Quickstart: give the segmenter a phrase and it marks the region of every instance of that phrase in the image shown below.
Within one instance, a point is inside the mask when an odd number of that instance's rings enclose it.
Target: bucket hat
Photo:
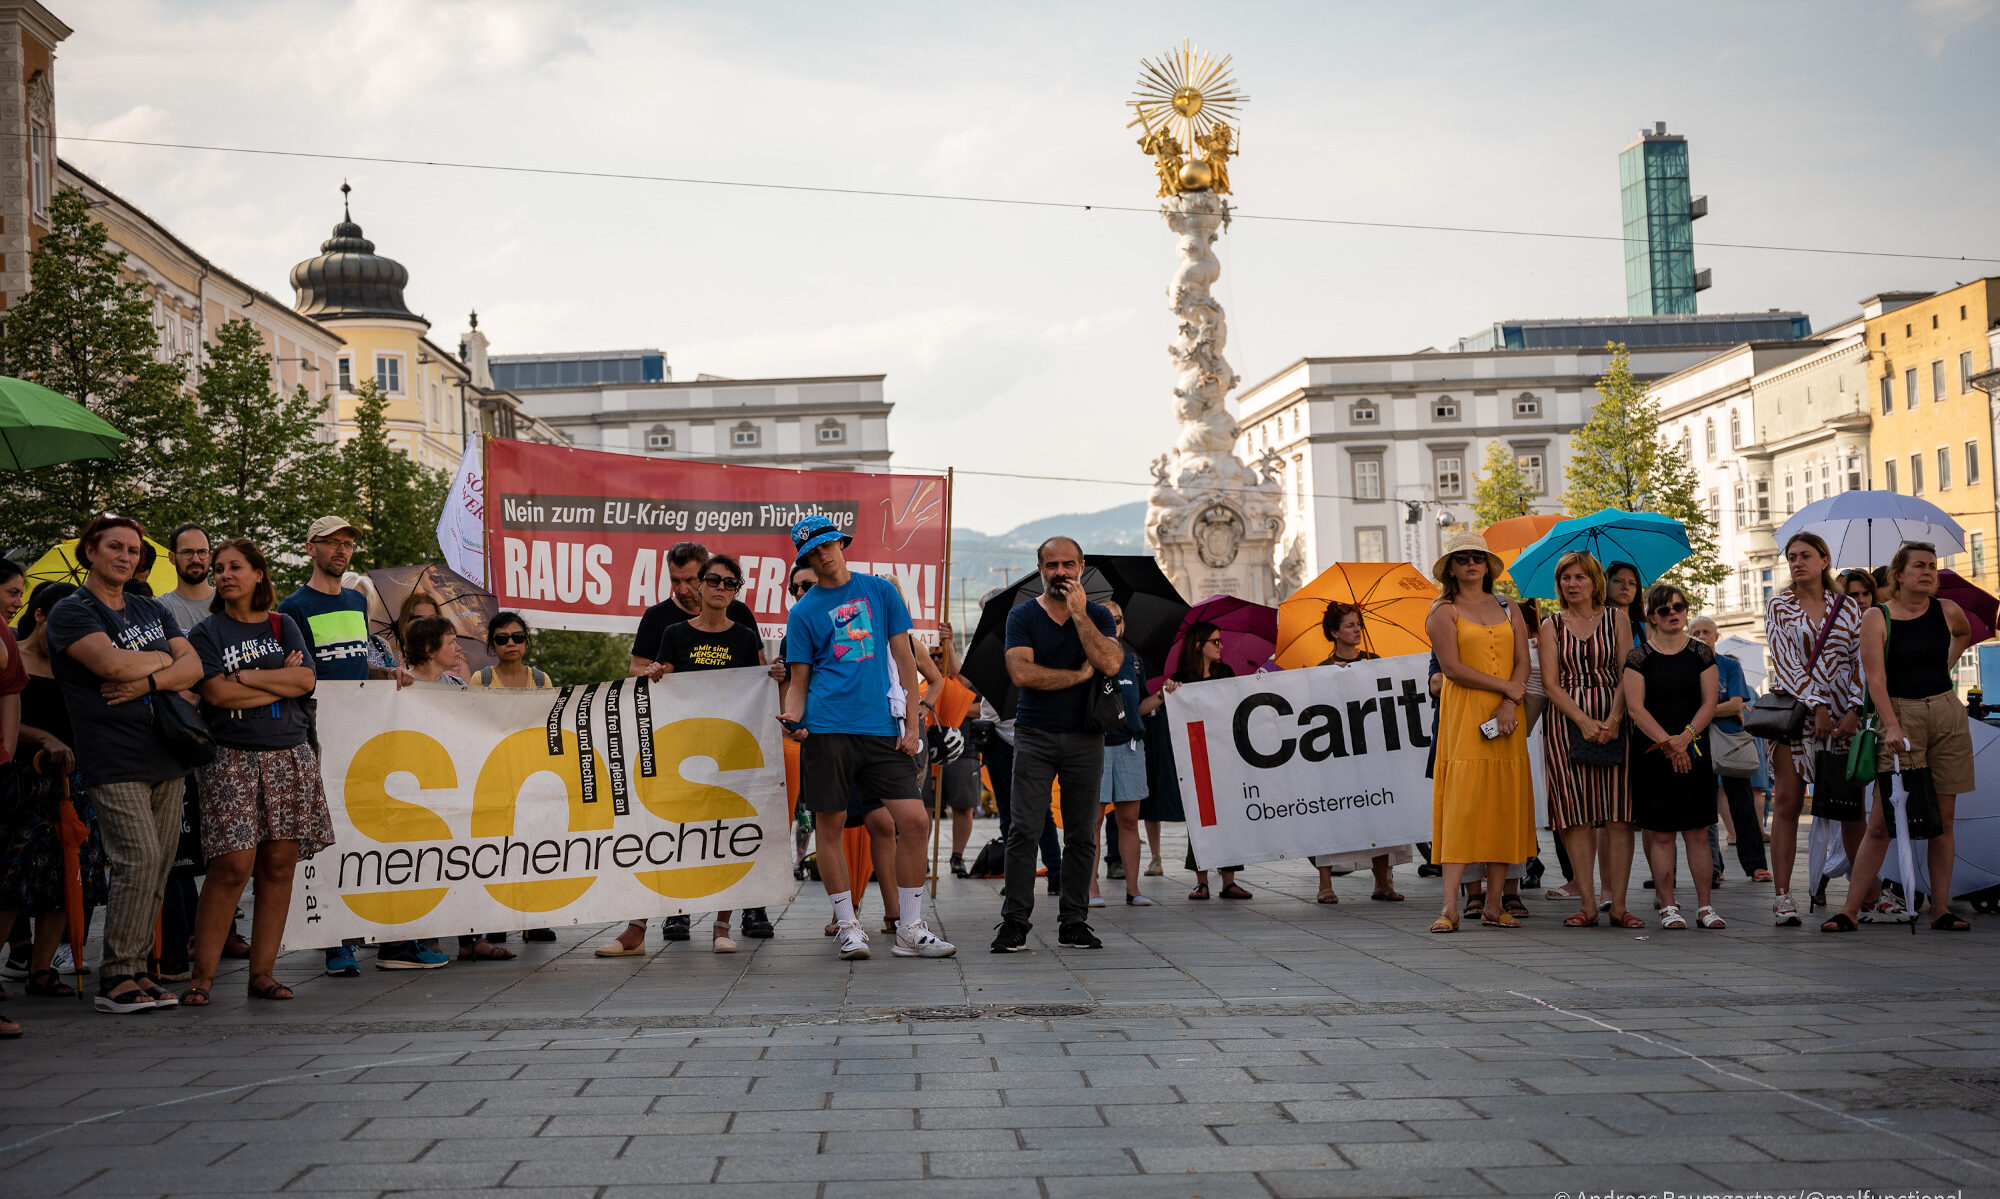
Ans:
[[[820,546],[838,540],[844,548],[854,539],[840,530],[831,519],[824,515],[815,513],[804,518],[791,528],[791,536],[795,549],[795,565],[804,565],[807,555]]]

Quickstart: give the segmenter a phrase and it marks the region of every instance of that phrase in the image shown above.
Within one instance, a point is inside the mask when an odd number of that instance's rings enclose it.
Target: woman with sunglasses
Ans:
[[[1904,543],[1890,564],[1890,599],[1862,617],[1862,653],[1869,694],[1880,717],[1877,770],[1928,768],[1942,819],[1942,833],[1926,840],[1932,930],[1969,932],[1969,922],[1949,909],[1955,852],[1954,818],[1956,797],[1974,790],[1974,761],[1966,710],[1956,691],[1950,671],[1971,643],[1971,629],[1964,611],[1952,601],[1938,598],[1937,551],[1928,543]],[[1846,906],[1822,925],[1824,932],[1853,932],[1868,887],[1876,881],[1890,838],[1887,802],[1874,803],[1856,858]]]
[[[1707,729],[1717,706],[1719,675],[1712,649],[1688,632],[1688,603],[1680,587],[1660,582],[1648,592],[1649,626],[1645,644],[1629,652],[1621,682],[1624,700],[1636,733],[1628,759],[1634,824],[1645,832],[1645,843],[1658,901],[1662,929],[1686,929],[1687,923],[1674,899],[1676,833],[1683,841],[1698,903],[1697,926],[1717,930],[1727,926],[1710,903],[1712,868],[1706,832],[1716,816],[1717,786],[1707,748]]]
[[[1142,718],[1165,705],[1165,696],[1184,685],[1213,679],[1233,677],[1234,670],[1222,661],[1223,641],[1220,629],[1212,622],[1198,621],[1187,628],[1179,643],[1175,669],[1163,683],[1159,692],[1141,701],[1139,711]],[[1235,900],[1249,900],[1254,895],[1236,882],[1236,873],[1244,868],[1240,866],[1218,868],[1222,883],[1220,898]],[[1188,894],[1189,900],[1204,901],[1211,898],[1208,871],[1196,869],[1190,845],[1184,864],[1185,868],[1196,871],[1197,884]]]
[[[1536,852],[1533,788],[1520,705],[1526,694],[1528,632],[1519,606],[1494,594],[1494,577],[1505,567],[1477,531],[1454,534],[1432,567],[1442,591],[1425,622],[1442,673],[1433,788],[1433,861],[1442,867],[1443,910],[1429,930],[1443,935],[1459,931],[1457,896],[1468,866],[1484,863],[1487,895],[1501,895],[1510,863],[1523,863]],[[1481,923],[1490,927],[1517,928],[1520,920],[1501,905],[1481,905]]]
[[[531,632],[525,620],[518,612],[500,611],[488,621],[486,644],[495,657],[495,664],[475,671],[469,683],[475,687],[495,687],[525,689],[550,689],[554,684],[544,672],[526,664],[525,657],[531,643]]]

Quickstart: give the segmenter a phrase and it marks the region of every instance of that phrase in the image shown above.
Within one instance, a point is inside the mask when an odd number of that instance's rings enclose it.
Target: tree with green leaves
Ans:
[[[218,329],[208,352],[197,394],[201,412],[199,432],[190,456],[203,460],[207,511],[198,518],[214,538],[248,536],[273,555],[274,582],[284,591],[304,581],[307,561],[296,551],[304,529],[327,508],[339,506],[331,494],[342,472],[337,448],[320,440],[328,402],[299,386],[288,394],[273,387],[273,359],[254,325],[234,318]]]
[[[125,276],[123,253],[110,245],[106,228],[91,218],[81,192],[65,188],[50,201],[50,225],[30,261],[30,289],[7,314],[1,346],[5,373],[30,380],[82,404],[130,438],[118,459],[75,462],[0,476],[0,503],[7,511],[9,538],[41,549],[73,536],[97,513],[108,510],[134,516],[155,530],[200,517],[207,497],[188,483],[188,444],[195,431],[195,407],[185,388],[187,364],[184,355],[162,357],[152,304],[143,285]]]
[[[1537,496],[1518,458],[1507,444],[1497,440],[1488,443],[1480,477],[1474,488],[1474,524],[1484,528],[1505,519],[1530,513]]]
[[[440,556],[435,533],[451,483],[449,473],[424,467],[389,440],[386,416],[387,397],[373,379],[365,380],[356,388],[353,435],[339,446],[339,467],[346,517],[362,529],[362,549],[356,553],[352,569],[362,571],[432,560]]]
[[[1661,436],[1658,402],[1632,376],[1626,346],[1610,342],[1611,360],[1596,386],[1600,399],[1590,418],[1571,440],[1564,505],[1570,516],[1585,516],[1607,507],[1634,512],[1658,512],[1683,524],[1693,553],[1662,579],[1678,584],[1697,607],[1711,587],[1727,579],[1730,570],[1719,559],[1717,531],[1700,497],[1699,476],[1684,450]]]

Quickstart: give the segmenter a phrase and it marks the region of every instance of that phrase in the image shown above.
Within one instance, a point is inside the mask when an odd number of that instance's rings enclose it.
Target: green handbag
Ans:
[[[1851,739],[1846,763],[1845,776],[1849,781],[1858,784],[1869,783],[1877,778],[1878,746],[1878,721],[1870,696],[1867,700],[1860,727]],[[1886,661],[1889,634],[1894,627],[1885,608],[1883,612],[1885,624],[1884,656]],[[1864,682],[1864,696],[1869,695]]]

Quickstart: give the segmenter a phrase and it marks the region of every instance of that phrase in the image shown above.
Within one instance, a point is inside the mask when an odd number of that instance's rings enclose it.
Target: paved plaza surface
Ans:
[[[777,937],[722,957],[698,939],[625,960],[591,957],[607,930],[562,929],[559,943],[521,946],[522,960],[413,972],[324,979],[310,953],[280,959],[295,1002],[253,1004],[232,961],[211,1006],[114,1019],[65,1001],[10,999],[28,1037],[0,1045],[0,1195],[520,1193],[580,1197],[713,1193],[749,1197],[1240,1197],[1639,1193],[1991,1193],[2000,1188],[2000,919],[1956,936],[1884,926],[1841,937],[1770,926],[1767,893],[1732,871],[1716,902],[1733,926],[1725,932],[1559,928],[1568,907],[1533,897],[1524,928],[1428,935],[1439,884],[1398,868],[1405,904],[1371,903],[1366,872],[1338,880],[1339,906],[1318,906],[1309,865],[1279,862],[1245,872],[1255,901],[1191,903],[1170,825],[1168,877],[1143,880],[1160,907],[1127,908],[1114,881],[1094,919],[1103,950],[1058,950],[1052,897],[1039,896],[1031,954],[990,955],[998,881],[943,879],[934,927],[961,947],[949,961],[895,959],[877,932],[870,961],[837,961],[817,883],[779,917]],[[871,892],[863,920],[879,929],[880,903]]]

